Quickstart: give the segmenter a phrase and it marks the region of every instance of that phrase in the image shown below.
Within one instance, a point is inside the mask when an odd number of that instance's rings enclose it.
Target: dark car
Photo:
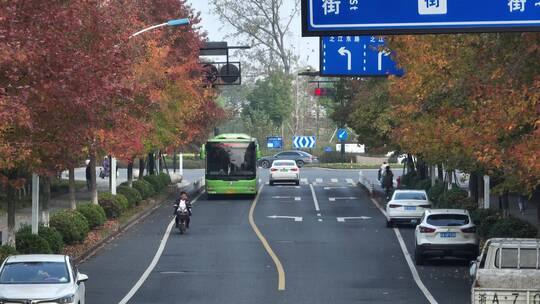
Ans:
[[[266,168],[270,168],[274,160],[294,160],[300,168],[301,167],[306,164],[312,164],[318,162],[318,158],[306,152],[302,151],[285,151],[277,153],[273,156],[264,157],[259,160],[259,166]]]

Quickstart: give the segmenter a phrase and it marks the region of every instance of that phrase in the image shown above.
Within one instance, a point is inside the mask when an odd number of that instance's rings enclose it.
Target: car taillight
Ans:
[[[298,171],[298,168],[294,168],[290,169],[291,171],[296,172]]]
[[[401,207],[401,205],[391,204],[390,203],[389,208],[397,208]]]
[[[419,226],[419,229],[421,233],[433,233],[437,230],[436,229],[422,226],[421,226]]]
[[[271,168],[270,170],[271,172],[275,172],[279,170],[275,168]]]
[[[474,225],[473,227],[465,228],[464,228],[460,230],[464,233],[476,233],[476,228]]]

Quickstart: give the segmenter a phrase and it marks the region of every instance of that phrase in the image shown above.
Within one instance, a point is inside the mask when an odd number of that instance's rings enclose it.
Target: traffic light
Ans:
[[[335,94],[335,89],[331,88],[315,88],[314,93],[315,96],[323,97],[326,96],[331,96]]]

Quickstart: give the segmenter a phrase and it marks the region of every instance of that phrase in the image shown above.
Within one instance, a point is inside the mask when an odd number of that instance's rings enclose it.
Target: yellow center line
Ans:
[[[270,246],[268,242],[255,223],[254,218],[254,213],[257,203],[262,192],[264,186],[261,186],[257,195],[254,200],[250,209],[249,216],[249,222],[253,230],[263,245],[265,249],[273,261],[276,267],[278,274],[278,291],[285,291],[285,272],[281,262],[273,250]]]

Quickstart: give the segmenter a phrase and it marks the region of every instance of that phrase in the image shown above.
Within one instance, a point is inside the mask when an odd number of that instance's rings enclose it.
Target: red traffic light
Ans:
[[[314,95],[317,96],[329,96],[334,94],[334,89],[332,88],[315,88],[314,91]]]

